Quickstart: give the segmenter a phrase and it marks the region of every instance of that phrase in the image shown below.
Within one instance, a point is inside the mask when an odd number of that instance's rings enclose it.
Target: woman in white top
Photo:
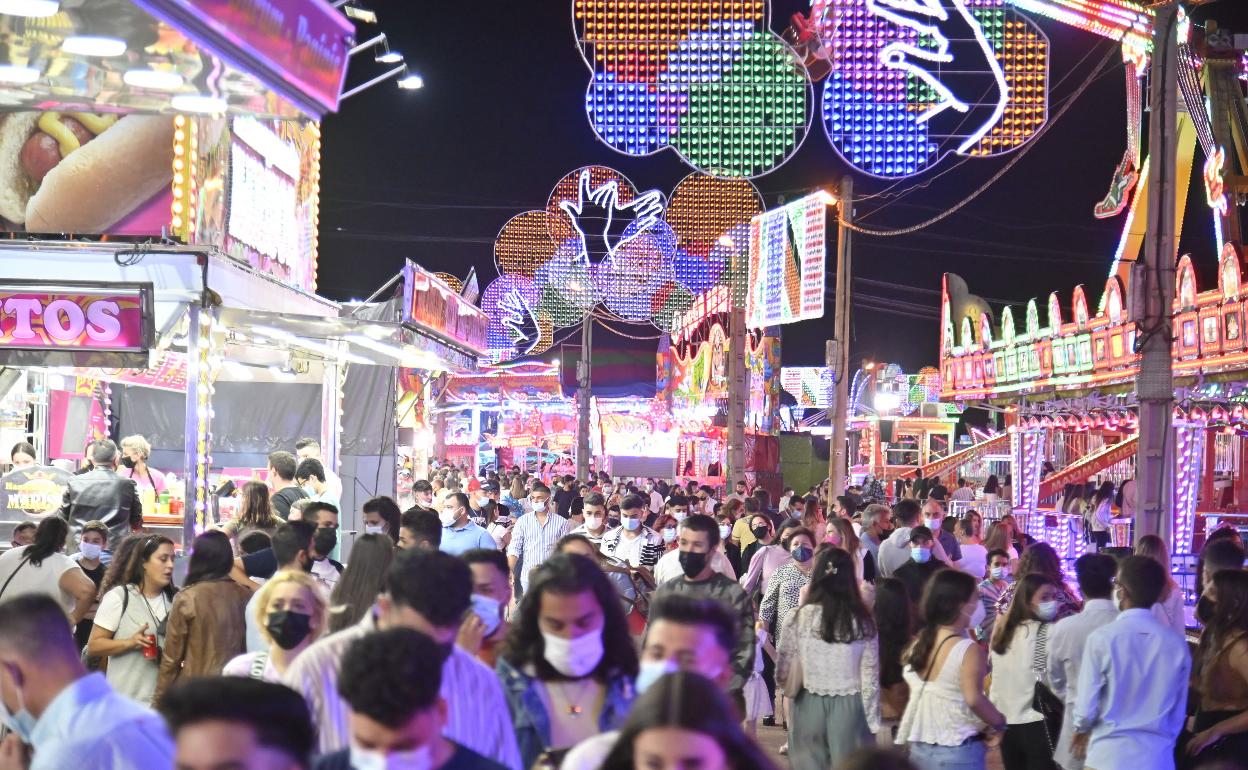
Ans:
[[[32,544],[13,548],[0,557],[0,600],[28,594],[46,594],[58,602],[68,613],[71,623],[75,625],[88,613],[94,602],[95,586],[74,560],[59,552],[64,548],[68,532],[68,523],[58,516],[52,515],[40,522],[36,530]]]
[[[923,597],[922,614],[927,621],[906,653],[903,675],[911,694],[898,727],[896,743],[909,746],[909,758],[921,770],[950,769],[975,770],[984,768],[986,753],[986,729],[1005,730],[1006,719],[984,695],[985,661],[983,652],[966,634],[978,602],[975,578],[956,570],[941,570],[931,577]]]
[[[239,655],[228,662],[221,673],[227,676],[242,676],[280,683],[283,675],[295,657],[320,637],[326,626],[327,602],[315,579],[305,572],[298,570],[282,570],[265,583],[256,599],[255,616],[261,635],[269,645],[268,650]]]
[[[173,585],[174,545],[170,539],[156,535],[141,535],[131,548],[124,543],[118,551],[130,553],[123,563],[114,560],[101,588],[101,597],[88,646],[88,655],[108,658],[107,677],[114,690],[146,705],[150,704],[157,685],[161,650],[169,614],[176,589]]]
[[[1183,590],[1172,577],[1171,561],[1166,542],[1159,536],[1150,534],[1140,537],[1134,549],[1135,555],[1147,556],[1162,565],[1167,574],[1167,585],[1158,603],[1153,605],[1152,612],[1159,622],[1170,627],[1180,634],[1186,634],[1185,603]]]
[[[880,722],[878,642],[874,620],[859,593],[853,558],[847,551],[835,546],[823,549],[812,572],[820,577],[811,583],[805,603],[790,616],[781,635],[777,664],[777,680],[786,683],[786,693],[792,700],[789,728],[790,763],[793,770],[823,770],[840,764],[845,757],[871,742]],[[795,664],[801,667],[801,685],[797,692],[788,692],[796,686],[788,677]]]
[[[1020,579],[1008,612],[996,624],[991,643],[991,663],[993,675],[989,691],[990,701],[1004,714],[1008,724],[1002,741],[1001,752],[1005,770],[1026,770],[1030,768],[1052,766],[1053,749],[1057,736],[1048,736],[1043,716],[1032,707],[1035,685],[1037,640],[1043,634],[1047,636],[1050,624],[1056,619],[1060,604],[1058,600],[1059,587],[1051,577],[1038,573],[1029,573]],[[1040,663],[1042,671],[1047,665],[1047,660]]]
[[[1110,523],[1113,518],[1113,506],[1115,494],[1115,484],[1108,480],[1101,484],[1095,495],[1092,505],[1084,515],[1088,524],[1091,541],[1095,544],[1098,551],[1108,546],[1110,539],[1109,529]]]

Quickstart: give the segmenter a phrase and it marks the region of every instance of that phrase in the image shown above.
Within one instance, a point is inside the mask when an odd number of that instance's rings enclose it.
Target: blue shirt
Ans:
[[[1073,727],[1077,733],[1091,733],[1085,765],[1100,770],[1171,770],[1175,767],[1173,749],[1184,720],[1191,661],[1185,639],[1157,621],[1149,609],[1127,609],[1088,636],[1080,666],[1074,702]]]
[[[469,520],[463,527],[443,526],[439,550],[457,556],[471,549],[485,548],[492,550],[498,550],[497,544],[487,530]]]
[[[172,767],[174,752],[173,744],[162,719],[152,710],[114,691],[102,673],[91,673],[78,680],[55,697],[37,721],[31,736],[35,751],[30,770],[146,770]]]

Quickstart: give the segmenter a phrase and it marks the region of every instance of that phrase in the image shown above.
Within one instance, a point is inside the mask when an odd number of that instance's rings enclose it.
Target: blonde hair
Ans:
[[[280,585],[293,583],[306,590],[311,600],[311,639],[314,640],[325,632],[327,617],[327,602],[314,578],[304,571],[293,569],[286,569],[278,572],[263,585],[258,594],[255,610],[255,617],[259,630],[267,642],[273,642],[266,628],[272,595]]]
[[[132,435],[122,439],[120,445],[122,450],[132,449],[138,452],[145,461],[150,457],[152,449],[150,444],[143,435]]]

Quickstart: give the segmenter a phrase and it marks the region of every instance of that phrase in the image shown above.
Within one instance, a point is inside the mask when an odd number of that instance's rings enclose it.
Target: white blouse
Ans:
[[[991,653],[992,678],[989,690],[989,699],[1004,716],[1009,725],[1027,724],[1041,721],[1044,717],[1032,707],[1036,677],[1033,668],[1037,634],[1041,624],[1037,621],[1029,620],[1016,627],[1010,644],[1005,654]]]
[[[961,687],[961,669],[965,655],[974,643],[971,639],[959,639],[954,643],[939,672],[929,681],[924,681],[909,664],[903,669],[903,676],[910,690],[910,697],[898,727],[896,742],[899,746],[914,742],[944,746],[958,746],[984,729],[986,724],[970,709],[963,695]]]
[[[777,667],[777,681],[785,681],[790,666],[799,661],[802,668],[803,689],[816,695],[839,696],[860,694],[869,729],[875,734],[880,728],[878,639],[874,636],[849,643],[828,643],[822,637],[822,606],[806,604],[791,614],[783,632],[779,636]]]

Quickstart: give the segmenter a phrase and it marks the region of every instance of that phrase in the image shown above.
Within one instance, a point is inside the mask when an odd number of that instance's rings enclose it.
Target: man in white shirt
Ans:
[[[606,507],[606,500],[603,494],[591,493],[583,499],[582,524],[573,529],[569,534],[577,534],[585,536],[595,547],[599,547],[607,530]]]
[[[528,589],[530,571],[542,564],[553,552],[556,542],[573,529],[572,523],[552,510],[550,489],[540,483],[535,483],[529,494],[529,512],[516,520],[507,552],[510,566],[513,571],[520,564],[522,592]]]
[[[620,521],[622,525],[603,533],[599,543],[600,551],[606,556],[629,565],[634,568],[645,567],[653,568],[662,552],[663,542],[662,536],[644,524],[646,502],[638,495],[628,495],[621,503]]]
[[[963,478],[959,478],[957,483],[958,485],[957,489],[952,492],[950,499],[954,501],[972,501],[976,499],[976,494],[973,485],[969,484],[967,479]]]
[[[978,581],[986,578],[987,562],[987,549],[983,546],[979,537],[975,532],[974,523],[970,518],[963,518],[958,521],[955,528],[955,534],[957,538],[961,557],[955,561],[955,566],[973,577]]]
[[[1054,693],[1065,702],[1064,718],[1059,741],[1053,758],[1063,770],[1082,770],[1084,762],[1071,756],[1071,740],[1078,678],[1086,642],[1092,632],[1113,622],[1118,613],[1110,596],[1114,590],[1113,581],[1117,566],[1113,558],[1105,554],[1084,554],[1076,561],[1075,568],[1084,605],[1080,613],[1059,621],[1049,632],[1047,670],[1048,678]]]
[[[1186,640],[1156,620],[1150,609],[1158,600],[1167,583],[1166,569],[1149,557],[1129,556],[1119,563],[1117,593],[1121,612],[1113,622],[1089,634],[1080,668],[1073,709],[1071,755],[1095,770],[1172,770],[1174,766],[1174,745],[1183,726],[1191,664]]]
[[[311,438],[304,438],[297,441],[295,445],[297,460],[314,459],[320,461],[325,477],[326,490],[324,499],[336,504],[341,499],[343,491],[343,484],[341,478],[329,468],[322,455],[321,447],[318,440]]]
[[[920,524],[921,508],[916,500],[905,498],[894,504],[893,513],[898,525],[889,538],[880,544],[877,565],[880,574],[884,577],[891,577],[897,569],[911,560],[911,550],[910,535],[913,528]],[[935,540],[932,547],[931,558],[951,565],[949,557],[939,540]]]

